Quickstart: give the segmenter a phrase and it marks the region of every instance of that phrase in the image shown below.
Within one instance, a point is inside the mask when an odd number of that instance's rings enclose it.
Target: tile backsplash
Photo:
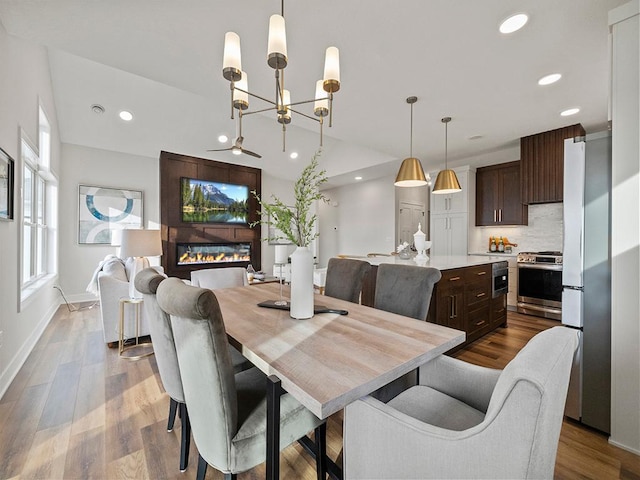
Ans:
[[[469,253],[487,252],[490,236],[505,236],[513,243],[519,244],[513,249],[514,253],[526,251],[562,251],[563,231],[563,203],[552,203],[548,204],[529,205],[528,212],[528,226],[482,227],[471,228],[469,234]]]

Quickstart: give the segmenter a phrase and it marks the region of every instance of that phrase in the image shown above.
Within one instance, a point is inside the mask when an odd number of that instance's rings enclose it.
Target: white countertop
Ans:
[[[478,255],[481,256],[503,257],[512,258],[516,258],[518,254],[518,252],[511,251],[513,252],[509,253],[489,252],[472,252],[468,254],[474,256]]]
[[[356,258],[362,260],[367,261],[372,265],[377,266],[384,263],[414,265],[438,268],[438,270],[446,270],[473,266],[503,261],[507,261],[504,254],[492,255],[485,255],[451,256],[438,256],[432,257],[425,263],[418,264],[412,259],[405,260],[401,259],[397,256],[382,256],[370,257],[362,256],[344,257],[347,258]]]

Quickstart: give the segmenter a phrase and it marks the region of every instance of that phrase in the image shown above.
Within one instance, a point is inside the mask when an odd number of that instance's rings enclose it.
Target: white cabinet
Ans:
[[[469,203],[475,202],[475,170],[467,166],[454,169],[459,180],[462,191],[454,194],[441,195],[431,193],[430,198],[430,238],[432,245],[430,252],[431,256],[459,255],[468,255],[469,212],[475,212],[475,207]],[[431,178],[434,183],[438,172],[430,172]]]
[[[464,168],[454,169],[462,190],[463,191],[456,193],[443,195],[441,194],[431,194],[431,214],[452,213],[469,212],[469,176],[470,170],[468,166]],[[433,184],[438,172],[430,172]]]
[[[436,214],[431,216],[431,236],[432,246],[430,250],[432,256],[459,255],[467,255],[468,241],[468,215],[465,213],[455,213],[451,214]]]

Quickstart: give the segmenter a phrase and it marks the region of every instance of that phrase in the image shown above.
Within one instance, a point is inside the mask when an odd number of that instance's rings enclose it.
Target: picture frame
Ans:
[[[0,220],[6,220],[10,221],[14,219],[14,199],[15,163],[13,159],[9,156],[7,152],[0,148]]]
[[[111,244],[113,230],[143,228],[143,192],[129,189],[84,185],[80,184],[78,188],[78,244]]]

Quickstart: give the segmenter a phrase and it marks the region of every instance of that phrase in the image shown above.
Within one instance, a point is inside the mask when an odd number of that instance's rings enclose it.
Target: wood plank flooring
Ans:
[[[189,467],[185,473],[179,473],[180,421],[172,433],[166,431],[169,399],[161,386],[154,355],[132,362],[118,358],[117,349],[109,349],[103,344],[99,308],[70,312],[62,305],[6,393],[0,401],[0,479],[195,479],[198,449],[192,444]],[[559,479],[640,479],[640,457],[608,444],[605,436],[570,421],[565,421],[561,433],[555,477]],[[534,334],[558,323],[509,312],[509,328],[497,330],[454,354],[465,361],[501,369]],[[282,479],[315,479],[315,462],[296,444],[282,452]],[[338,458],[342,446],[342,416],[341,411],[329,419],[327,436],[329,456]],[[238,476],[242,480],[264,479],[264,464]],[[206,479],[222,479],[222,474],[209,467]]]

